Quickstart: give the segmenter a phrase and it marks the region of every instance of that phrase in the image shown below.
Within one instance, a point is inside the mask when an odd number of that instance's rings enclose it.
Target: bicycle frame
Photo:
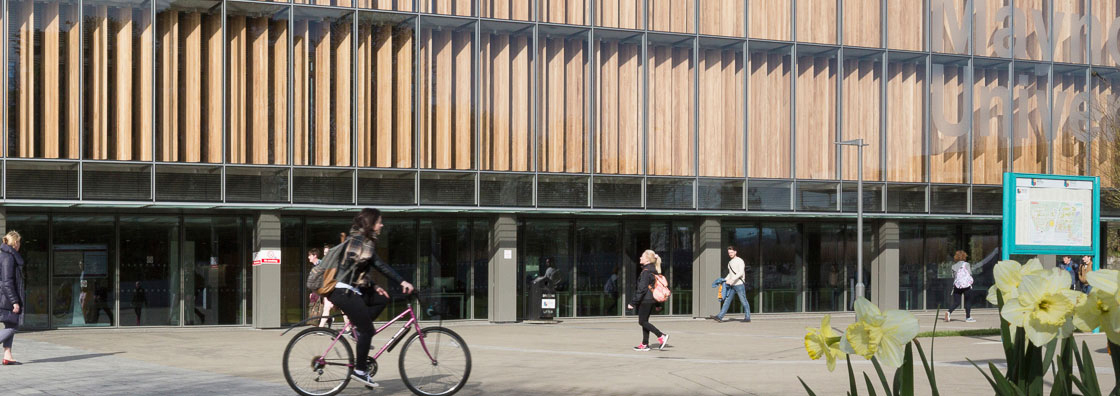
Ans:
[[[374,335],[380,333],[387,328],[398,321],[407,316],[408,320],[401,329],[396,332],[380,349],[372,358],[376,360],[384,353],[393,349],[396,345],[410,329],[417,331],[422,348],[433,364],[439,363],[431,354],[426,345],[425,338],[415,314],[413,307],[409,304],[405,311],[398,315],[393,319],[376,329]],[[346,332],[352,329],[353,324],[346,324],[319,358],[319,363],[325,365],[338,364],[336,363],[328,363],[324,358],[342,337]],[[354,367],[355,363],[347,363],[346,366],[350,367]]]

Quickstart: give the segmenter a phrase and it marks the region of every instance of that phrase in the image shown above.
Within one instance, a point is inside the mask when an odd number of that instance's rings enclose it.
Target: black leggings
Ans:
[[[649,344],[649,337],[651,331],[659,338],[664,334],[648,321],[655,303],[651,302],[643,302],[639,304],[638,311],[639,317],[638,322],[642,328],[643,337],[642,340],[642,344],[647,345]]]
[[[952,303],[948,311],[950,314],[960,306],[963,297],[964,302],[964,306],[966,314],[966,318],[971,318],[971,303],[968,298],[970,289],[972,289],[971,286],[966,288],[954,288],[951,299]]]
[[[337,288],[328,296],[329,300],[349,318],[356,331],[356,344],[355,369],[361,371],[367,371],[367,359],[370,351],[371,341],[375,331],[373,321],[384,309],[388,303],[388,299],[376,294],[373,290],[369,290],[360,295],[350,290]]]

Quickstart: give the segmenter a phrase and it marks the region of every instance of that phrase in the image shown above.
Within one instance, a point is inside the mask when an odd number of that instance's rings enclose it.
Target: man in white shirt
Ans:
[[[724,277],[725,287],[730,287],[738,297],[744,308],[744,317],[743,322],[750,322],[750,305],[746,298],[745,289],[745,264],[742,258],[737,257],[737,247],[730,244],[727,248],[727,253],[730,259],[727,265],[728,269],[728,274]],[[721,322],[724,322],[724,317],[731,306],[732,298],[729,297],[723,300],[723,305],[719,314],[708,318]]]

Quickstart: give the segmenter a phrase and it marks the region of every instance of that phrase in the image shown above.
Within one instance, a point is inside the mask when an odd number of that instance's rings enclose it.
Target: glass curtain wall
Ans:
[[[951,303],[953,274],[951,268],[954,263],[953,256],[957,250],[964,250],[968,255],[967,261],[971,264],[974,281],[972,291],[968,297],[974,307],[986,307],[986,291],[994,283],[993,268],[999,259],[997,250],[1000,246],[1000,226],[993,224],[945,224],[899,223],[900,245],[899,267],[900,283],[900,307],[904,309],[919,310],[947,309]],[[980,265],[986,258],[990,260]]]
[[[618,275],[621,271],[622,247],[620,222],[615,221],[586,221],[577,223],[575,232],[576,236],[576,264],[575,268],[576,290],[576,316],[611,316],[620,315],[626,305],[619,302],[618,286],[626,284]],[[662,264],[663,273],[667,268],[666,262]]]
[[[120,221],[120,256],[119,299],[121,326],[177,326],[180,322],[180,272],[179,239],[180,225],[178,216],[121,216]]]
[[[416,277],[416,286],[421,290],[429,292],[432,303],[436,304],[435,314],[444,319],[462,319],[470,317],[470,301],[472,258],[472,222],[468,219],[421,220],[418,238],[420,253]],[[422,312],[422,317],[428,316],[428,312]]]
[[[242,302],[245,296],[247,271],[250,264],[244,244],[239,242],[239,236],[248,230],[248,224],[235,217],[186,217],[184,221],[184,240],[182,249],[184,306],[185,325],[225,325],[242,323]]]
[[[53,326],[60,327],[112,326],[116,324],[114,306],[116,294],[113,280],[116,274],[115,257],[116,251],[114,217],[95,215],[61,215],[53,217],[52,234],[53,241],[51,251],[53,266],[52,278],[53,302]]]

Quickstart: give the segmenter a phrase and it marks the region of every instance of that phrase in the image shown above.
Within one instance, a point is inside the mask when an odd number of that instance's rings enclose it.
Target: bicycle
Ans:
[[[409,296],[409,303],[403,312],[377,329],[374,334],[378,334],[406,316],[408,321],[377,352],[368,358],[368,366],[371,373],[377,373],[376,361],[382,354],[393,350],[409,331],[416,331],[405,343],[399,355],[399,370],[402,380],[408,389],[417,395],[430,396],[450,396],[460,390],[468,379],[471,368],[471,359],[469,349],[461,337],[451,330],[440,326],[421,328],[412,303],[419,303],[419,298],[415,292]],[[294,336],[285,349],[283,360],[283,369],[285,378],[292,389],[303,396],[332,396],[338,394],[348,385],[355,366],[353,349],[343,335],[350,332],[352,325],[347,323],[341,331],[319,327],[312,327],[301,331]],[[312,320],[317,321],[324,317],[312,317],[290,327],[282,335]]]

